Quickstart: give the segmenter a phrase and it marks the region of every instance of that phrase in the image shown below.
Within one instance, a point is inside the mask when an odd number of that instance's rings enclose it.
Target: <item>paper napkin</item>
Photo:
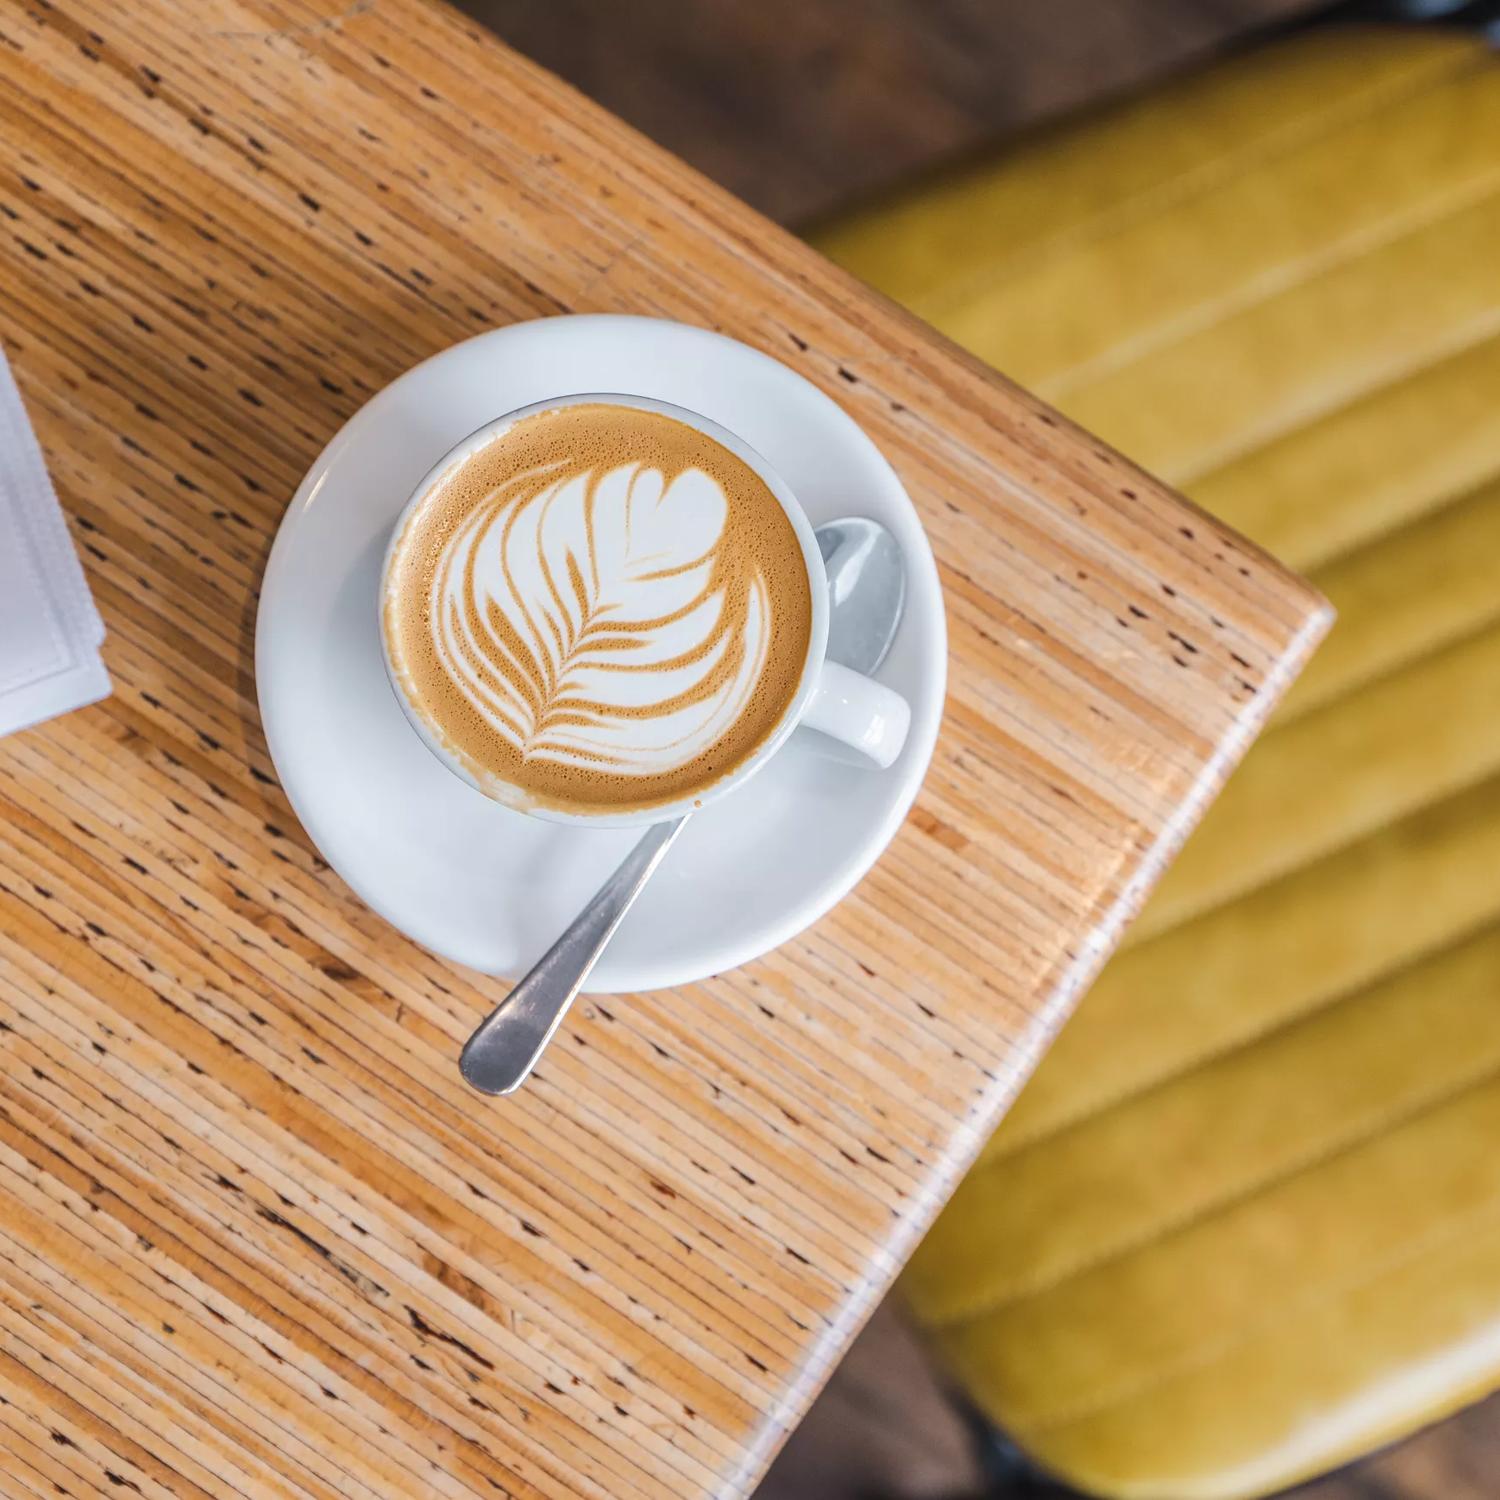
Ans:
[[[105,631],[87,585],[8,362],[0,350],[0,736],[107,696],[111,686],[98,652]]]

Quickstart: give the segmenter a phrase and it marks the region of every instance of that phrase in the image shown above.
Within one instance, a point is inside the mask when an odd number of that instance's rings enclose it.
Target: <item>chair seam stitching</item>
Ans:
[[[1455,945],[1468,941],[1500,919],[1500,908],[1434,944],[1420,948],[1351,988],[1338,988],[1260,1029],[1198,1054],[1183,1066],[1139,1086],[1126,1089],[1062,1119],[1046,1129],[1011,1148],[979,1161],[971,1171],[988,1171],[1073,1129],[1160,1089],[1189,1072],[1252,1047],[1309,1018],[1360,997],[1371,988],[1396,975],[1431,961]],[[1492,776],[1443,800],[1452,801],[1488,784],[1500,785],[1500,776]],[[1431,809],[1420,809],[1414,816]]]
[[[1406,1107],[1377,1114],[1373,1121],[1349,1134],[1335,1135],[1315,1152],[1293,1159],[1287,1166],[1243,1183],[1216,1196],[1211,1196],[1186,1214],[1164,1217],[1150,1228],[1062,1268],[1044,1278],[975,1304],[964,1312],[927,1325],[939,1330],[959,1328],[1004,1312],[1016,1305],[1054,1292],[1069,1283],[1137,1253],[1156,1242],[1178,1236],[1299,1177],[1305,1176],[1457,1099],[1500,1078],[1499,1051],[1475,1073],[1430,1091],[1416,1093]],[[1450,946],[1454,950],[1500,929],[1500,921],[1493,921]]]
[[[1143,360],[1207,333],[1231,319],[1249,313],[1393,247],[1415,239],[1493,199],[1500,184],[1500,168],[1491,168],[1462,185],[1438,194],[1407,212],[1350,233],[1336,243],[1267,268],[1231,289],[1168,318],[1156,320],[1132,338],[1032,383],[1033,390],[1052,404],[1061,405],[1098,382],[1126,375]]]
[[[1163,210],[1201,196],[1230,179],[1236,169],[1275,162],[1323,136],[1336,133],[1395,105],[1408,102],[1482,68],[1489,59],[1487,53],[1466,52],[1434,62],[1431,72],[1423,72],[1403,83],[1378,87],[1358,106],[1335,107],[1311,120],[1304,119],[1263,140],[1258,146],[1229,150],[1211,161],[1152,187],[1070,229],[1060,231],[1009,258],[989,264],[944,291],[917,295],[911,304],[921,317],[935,324],[999,277],[1013,277],[1030,261],[1041,261],[1074,243],[1103,238]]]
[[[1292,1300],[1290,1309],[1280,1303],[1276,1314],[1257,1317],[1243,1324],[1236,1332],[1185,1358],[1166,1364],[1146,1377],[1124,1384],[1108,1394],[1046,1418],[1030,1431],[1049,1432],[1081,1421],[1183,1375],[1201,1369],[1248,1343],[1255,1334],[1286,1320],[1292,1310],[1306,1310],[1327,1305],[1343,1294],[1370,1284],[1384,1274],[1410,1264],[1423,1255],[1459,1239],[1461,1231],[1479,1220],[1500,1217],[1500,1204],[1492,1204],[1480,1212],[1462,1211],[1443,1220],[1434,1231],[1362,1268],[1360,1272],[1335,1279]],[[1500,1065],[1486,1070],[1486,1076],[1417,1113],[1429,1114],[1500,1077]]]

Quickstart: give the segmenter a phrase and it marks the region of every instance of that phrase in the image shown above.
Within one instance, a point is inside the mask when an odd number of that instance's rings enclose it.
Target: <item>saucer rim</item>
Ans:
[[[946,610],[930,541],[902,480],[873,440],[842,406],[799,372],[769,354],[713,330],[672,320],[633,314],[565,314],[498,325],[435,352],[391,380],[350,415],[320,451],[298,485],[280,521],[264,568],[255,629],[255,679],[262,727],[283,793],[325,862],[361,901],[403,936],[442,960],[490,977],[517,979],[422,935],[408,917],[393,911],[350,860],[334,859],[329,846],[338,847],[316,805],[317,799],[300,767],[268,682],[276,670],[271,639],[280,605],[278,580],[297,541],[301,520],[344,449],[361,440],[373,417],[437,365],[479,345],[541,335],[547,329],[567,324],[583,337],[593,328],[660,333],[697,342],[719,354],[775,367],[776,378],[794,381],[803,399],[813,398],[822,418],[842,425],[850,440],[863,444],[889,477],[897,502],[906,506],[914,523],[911,536],[901,538],[908,562],[908,609],[927,606],[934,638],[929,650],[921,700],[913,702],[907,766],[873,774],[902,776],[903,782],[833,877],[813,896],[721,943],[709,952],[664,951],[652,961],[602,958],[595,973],[610,983],[586,987],[583,993],[608,994],[667,990],[696,983],[751,962],[791,941],[842,902],[885,852],[909,814],[928,772],[940,731],[948,667]],[[744,793],[759,782],[753,775],[731,793]],[[526,813],[504,808],[510,816],[525,817]],[[552,824],[566,835],[570,825]]]

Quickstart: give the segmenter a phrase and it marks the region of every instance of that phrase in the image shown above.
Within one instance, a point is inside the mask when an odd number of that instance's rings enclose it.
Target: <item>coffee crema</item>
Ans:
[[[392,553],[382,611],[388,657],[412,707],[437,740],[501,801],[588,813],[627,811],[696,796],[742,764],[775,731],[797,691],[809,651],[813,611],[807,567],[797,532],[767,483],[743,460],[692,426],[656,412],[598,402],[559,407],[523,418],[442,475],[409,514]]]

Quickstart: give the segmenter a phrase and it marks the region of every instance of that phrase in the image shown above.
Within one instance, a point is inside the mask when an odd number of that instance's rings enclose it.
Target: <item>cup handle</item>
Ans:
[[[889,688],[838,663],[825,660],[816,686],[800,724],[820,731],[863,754],[881,768],[890,767],[904,746],[910,725],[910,709],[905,699]]]

